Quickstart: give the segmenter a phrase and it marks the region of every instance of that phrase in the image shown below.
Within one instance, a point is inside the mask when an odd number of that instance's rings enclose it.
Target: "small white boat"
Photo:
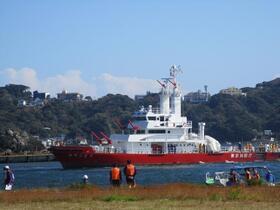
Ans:
[[[235,161],[225,160],[225,163],[232,163],[230,164],[235,163]]]
[[[227,184],[229,181],[229,173],[227,172],[214,172],[213,176],[212,174],[211,176],[210,172],[207,172],[206,174],[206,178],[205,183],[208,185],[214,185],[227,186]]]
[[[273,174],[271,172],[266,166],[237,166],[230,168],[230,169],[229,173],[224,171],[211,173],[209,172],[206,173],[205,183],[208,185],[235,186],[233,185],[262,185],[275,186],[275,178]]]

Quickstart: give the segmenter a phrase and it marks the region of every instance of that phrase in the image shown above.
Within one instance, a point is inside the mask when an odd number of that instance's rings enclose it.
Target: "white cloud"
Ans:
[[[157,83],[153,80],[134,77],[122,77],[114,76],[110,74],[106,73],[104,73],[97,79],[103,83],[103,87],[106,91],[106,92],[115,94],[118,93],[124,94],[129,96],[133,98],[135,94],[144,94],[148,91],[154,92],[158,91],[159,88]]]
[[[11,68],[4,70],[0,74],[4,76],[4,82],[11,84],[11,83],[16,84],[22,84],[28,86],[33,90],[37,90],[41,91],[48,92],[53,96],[62,91],[62,90],[66,90],[70,92],[79,92],[85,95],[89,95],[96,96],[96,89],[94,85],[92,85],[81,78],[81,73],[79,70],[75,70],[69,71],[64,74],[59,74],[52,77],[48,77],[44,79],[40,79],[38,78],[36,70],[29,68],[23,68],[18,70]]]
[[[273,79],[280,78],[280,74],[275,74],[277,75],[274,75]]]
[[[88,83],[87,81],[83,80],[81,76],[81,72],[78,70],[71,70],[73,71],[69,71],[64,74],[60,74],[52,77],[48,77],[42,84],[42,88],[47,91],[53,93],[57,93],[62,91],[60,90],[66,90],[70,92],[78,92],[84,94],[85,96],[88,95],[95,96],[96,94],[96,87],[92,84]]]
[[[62,74],[59,74],[42,79],[38,77],[37,71],[31,68],[26,68],[18,69],[11,68],[0,71],[3,83],[5,84],[22,84],[30,87],[32,91],[36,90],[45,92],[49,92],[53,98],[58,93],[64,90],[71,92],[78,92],[83,94],[84,96],[89,95],[95,98],[105,95],[108,93],[118,94],[116,93],[127,95],[133,98],[135,94],[145,94],[146,91],[157,92],[159,88],[158,84],[153,80],[134,77],[120,77],[105,73],[98,77],[94,80],[88,81],[84,80],[81,75],[81,71],[77,70],[72,70]]]
[[[10,68],[3,71],[2,72],[2,73],[7,81],[9,83],[18,84],[22,84],[26,85],[35,89],[38,88],[39,84],[39,82],[37,78],[37,74],[35,70],[30,68],[23,68],[19,70],[13,69],[14,68]]]

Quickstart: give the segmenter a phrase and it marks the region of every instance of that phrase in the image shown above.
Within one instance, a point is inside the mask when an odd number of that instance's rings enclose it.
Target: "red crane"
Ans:
[[[126,127],[122,124],[121,123],[119,120],[114,120],[113,122],[120,128],[118,129],[124,130],[125,128]]]
[[[173,81],[169,79],[168,80],[176,89],[177,85],[176,82]]]
[[[102,136],[103,137],[107,140],[108,144],[112,144],[112,140],[106,135],[101,131],[99,132]]]
[[[102,144],[102,140],[100,138],[95,132],[91,131],[91,134],[96,140],[99,144]]]
[[[134,131],[136,131],[140,129],[140,127],[136,125],[134,125],[130,120],[128,121]]]
[[[166,84],[165,84],[158,80],[155,80],[164,88],[166,88]]]

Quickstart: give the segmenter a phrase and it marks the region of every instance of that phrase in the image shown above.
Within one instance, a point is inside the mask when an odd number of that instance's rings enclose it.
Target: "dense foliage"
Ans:
[[[31,93],[28,87],[21,85],[8,85],[4,87],[0,87],[0,150],[10,149],[15,151],[19,151],[28,149],[31,150],[41,146],[36,139],[64,134],[69,138],[74,138],[78,136],[83,136],[90,139],[90,131],[100,132],[101,131],[108,134],[121,131],[116,122],[125,125],[131,117],[133,111],[142,105],[146,106],[150,104],[157,107],[159,100],[158,94],[149,94],[141,101],[136,102],[127,96],[117,94],[115,95],[109,94],[97,100],[91,100],[66,102],[55,99],[48,100],[44,106],[27,106],[19,107],[18,102],[20,99],[31,100]],[[182,103],[183,114],[193,121],[194,130],[197,130],[197,123],[203,121],[207,123],[206,129],[206,133],[222,141],[246,141],[250,140],[265,129],[271,129],[278,137],[280,133],[280,78],[271,81],[258,84],[255,88],[242,88],[243,92],[246,92],[247,96],[234,96],[218,94],[212,96],[208,102],[204,104],[192,104]]]
[[[217,94],[211,97],[208,103],[195,105],[191,104],[184,104],[183,109],[184,112],[194,124],[197,128],[196,123],[202,121],[207,122],[206,133],[222,141],[229,141],[234,142],[245,141],[249,141],[256,136],[261,134],[264,130],[272,130],[279,141],[280,133],[280,78],[279,78],[269,82],[264,82],[256,85],[256,88],[243,88],[242,90],[247,96],[234,96],[221,94]]]

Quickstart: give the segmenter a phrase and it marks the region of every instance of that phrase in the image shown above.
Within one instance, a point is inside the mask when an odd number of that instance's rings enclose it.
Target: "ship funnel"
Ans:
[[[175,87],[174,86],[173,91],[171,98],[171,107],[172,113],[176,115],[177,117],[181,117],[181,93],[179,89],[177,88],[179,87]]]
[[[169,109],[170,104],[169,101],[169,92],[168,88],[162,88],[160,96],[160,112],[164,114],[169,114],[170,110]]]
[[[168,82],[168,78],[163,78],[163,82],[162,82],[158,80],[156,81],[161,85],[160,100],[160,113],[167,114],[169,114],[170,110],[170,101],[169,103],[170,99],[169,98],[170,96]]]
[[[199,129],[199,137],[201,140],[205,140],[204,139],[205,133],[204,135],[205,129],[205,123],[204,122],[200,122],[198,123]]]

